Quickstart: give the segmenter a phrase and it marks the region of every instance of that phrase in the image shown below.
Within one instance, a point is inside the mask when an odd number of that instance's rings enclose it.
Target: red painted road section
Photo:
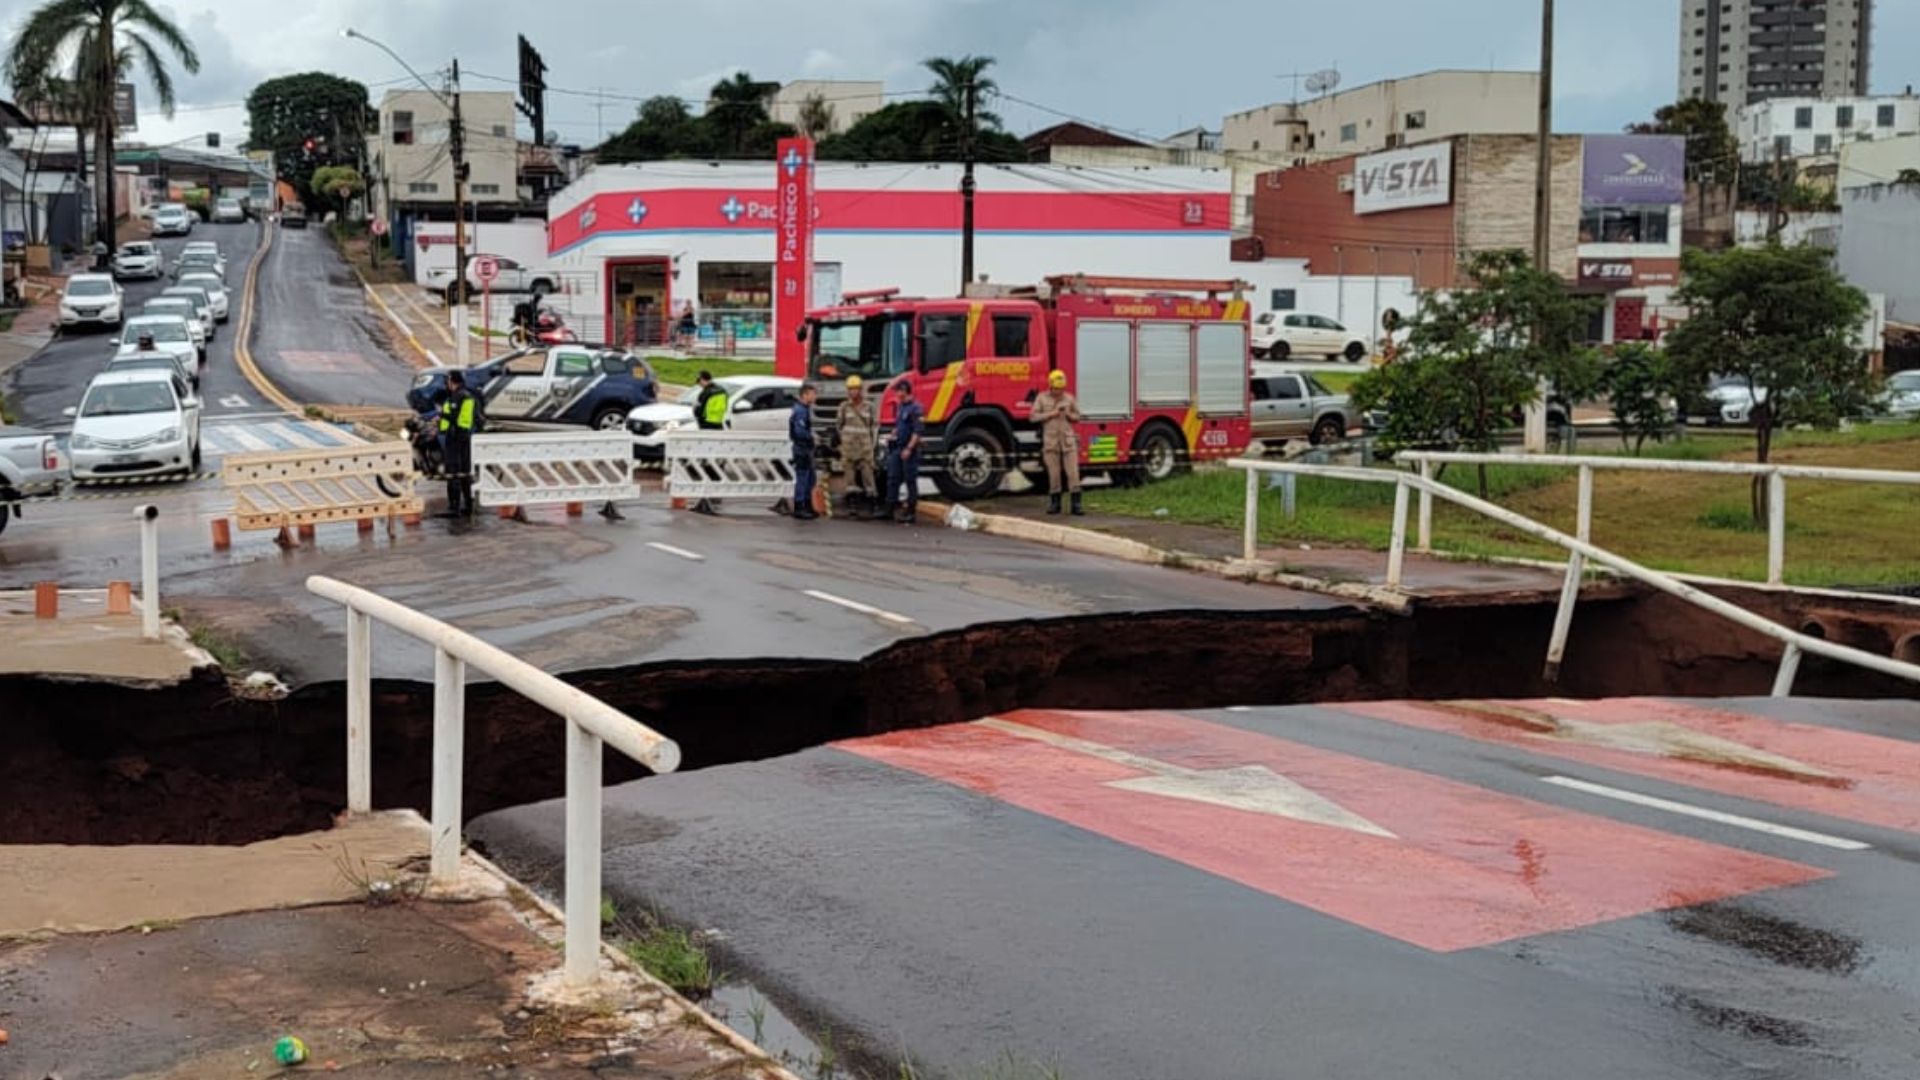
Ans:
[[[1573,742],[1471,714],[1471,702],[1456,705],[1389,702],[1339,705],[1340,710],[1409,726],[1528,750],[1535,753],[1639,775],[1762,802],[1895,829],[1920,832],[1920,744],[1834,728],[1800,724],[1658,699],[1631,698],[1583,702],[1514,701],[1502,703],[1595,724],[1626,725],[1665,722],[1789,758],[1837,778],[1833,780],[1797,778],[1712,763]]]
[[[1342,828],[1105,786],[1145,774],[1137,768],[971,723],[837,743],[840,749],[974,791],[1428,949],[1452,951],[1823,878],[1827,871],[1618,822],[1176,714],[1028,711],[1004,719],[1193,770],[1262,765],[1396,834],[1392,839]]]

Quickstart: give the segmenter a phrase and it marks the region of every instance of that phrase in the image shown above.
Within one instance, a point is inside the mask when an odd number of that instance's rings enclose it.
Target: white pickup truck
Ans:
[[[494,294],[531,293],[537,297],[558,291],[559,272],[550,268],[530,267],[503,256],[491,256],[497,266],[497,275],[489,287]],[[424,284],[430,290],[444,297],[451,305],[455,300],[454,271],[450,268],[439,268],[428,271]],[[474,270],[475,261],[486,256],[471,253],[468,257],[467,285],[470,299],[482,293],[482,283]]]
[[[57,492],[67,470],[56,436],[25,428],[0,426],[0,533],[4,532],[9,521],[21,512],[20,499]]]

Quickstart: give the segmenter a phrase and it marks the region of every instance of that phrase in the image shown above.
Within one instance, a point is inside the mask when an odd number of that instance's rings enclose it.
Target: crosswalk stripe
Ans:
[[[366,440],[342,427],[327,422],[296,420],[273,420],[242,423],[225,422],[207,425],[202,431],[203,445],[206,452],[218,455],[289,450],[329,449],[366,444]]]

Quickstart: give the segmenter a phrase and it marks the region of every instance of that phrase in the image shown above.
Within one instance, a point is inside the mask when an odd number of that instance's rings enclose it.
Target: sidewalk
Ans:
[[[0,333],[0,377],[29,359],[52,340],[57,324],[57,301],[51,297],[21,310],[8,330]]]
[[[542,991],[559,964],[557,926],[542,905],[486,863],[468,858],[458,897],[421,899],[418,868],[428,841],[428,825],[409,811],[362,818],[329,831],[233,848],[0,846],[0,870],[13,885],[0,909],[0,1076],[223,1078],[324,1073],[373,1078],[461,1078],[484,1075],[603,1078],[787,1077],[750,1046],[677,996],[627,968],[584,1005],[556,1005]],[[275,1063],[274,1044],[285,1035],[300,1038],[311,1056],[298,1071]]]

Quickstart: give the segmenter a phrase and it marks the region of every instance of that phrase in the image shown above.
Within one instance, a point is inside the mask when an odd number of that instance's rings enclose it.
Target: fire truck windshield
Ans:
[[[858,375],[868,381],[885,381],[908,370],[911,357],[911,316],[901,315],[871,317],[864,320],[818,324],[811,336],[812,352],[809,368],[811,376],[823,379],[843,379],[850,375]]]

